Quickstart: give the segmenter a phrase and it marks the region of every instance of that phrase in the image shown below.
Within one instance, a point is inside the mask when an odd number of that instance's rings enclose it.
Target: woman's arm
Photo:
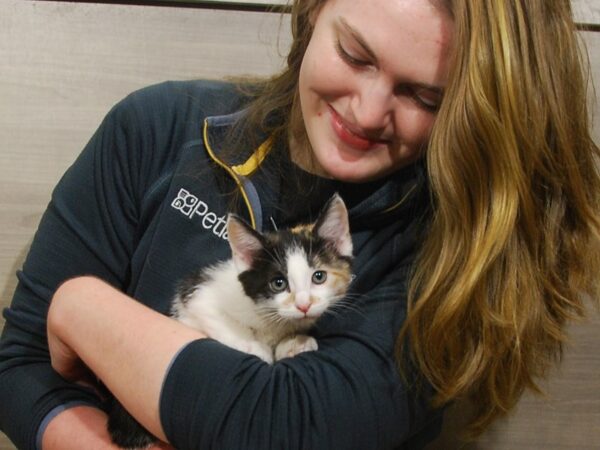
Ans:
[[[351,322],[334,324],[319,340],[320,350],[281,361],[271,366],[254,357],[228,348],[212,340],[203,339],[203,335],[149,309],[97,279],[83,276],[67,282],[57,291],[49,310],[48,331],[53,368],[72,380],[81,379],[81,361],[87,365],[146,428],[163,440],[168,436],[176,447],[182,449],[211,448],[334,448],[347,449],[421,447],[405,440],[423,430],[418,440],[425,442],[437,434],[438,416],[427,411],[423,397],[428,395],[426,387],[416,388],[406,385],[398,376],[392,350],[398,317],[400,292],[396,283],[379,288],[373,297],[379,300],[356,312]]]
[[[206,336],[144,306],[102,281],[92,277],[78,277],[64,283],[54,295],[48,314],[48,337],[53,369],[70,381],[81,381],[84,374],[82,362],[94,372],[125,407],[150,431],[162,440],[166,440],[159,418],[159,399],[164,378],[170,363],[179,350],[190,342]]]

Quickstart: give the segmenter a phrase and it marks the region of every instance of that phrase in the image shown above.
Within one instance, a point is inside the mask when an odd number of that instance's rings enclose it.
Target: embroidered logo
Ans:
[[[202,227],[213,232],[217,236],[227,240],[226,221],[226,215],[219,217],[214,213],[210,211],[208,205],[197,197],[183,188],[179,190],[176,198],[172,201],[171,206],[192,220],[197,217],[201,219]]]

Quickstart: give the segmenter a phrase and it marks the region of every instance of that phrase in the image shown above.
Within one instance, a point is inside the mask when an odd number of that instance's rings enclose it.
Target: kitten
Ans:
[[[269,363],[307,351],[317,350],[318,345],[315,339],[306,333],[319,317],[331,306],[345,296],[351,279],[352,243],[349,229],[348,214],[342,199],[336,194],[325,205],[315,223],[270,233],[260,234],[235,215],[228,215],[227,232],[233,258],[195,272],[179,285],[170,314],[180,322],[204,332],[211,337],[232,348],[255,355]],[[124,448],[141,448],[155,442],[155,438],[139,425],[115,399],[108,426],[114,442]]]

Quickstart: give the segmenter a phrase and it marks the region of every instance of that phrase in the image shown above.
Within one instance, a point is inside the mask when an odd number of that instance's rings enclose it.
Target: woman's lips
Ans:
[[[334,108],[328,105],[330,111],[332,127],[338,137],[341,141],[354,148],[365,151],[370,150],[378,145],[388,143],[384,140],[372,140],[364,136],[362,136],[350,130],[341,117]]]

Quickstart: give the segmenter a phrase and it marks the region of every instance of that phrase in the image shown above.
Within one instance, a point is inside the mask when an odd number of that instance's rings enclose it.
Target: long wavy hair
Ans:
[[[430,179],[432,214],[412,276],[407,321],[398,338],[398,361],[408,341],[411,357],[436,391],[434,403],[439,406],[455,399],[471,398],[476,408],[469,430],[479,434],[496,418],[514,407],[526,387],[539,391],[536,381],[561,354],[567,320],[584,315],[584,297],[599,298],[600,236],[600,177],[598,171],[599,150],[590,137],[587,97],[588,75],[584,70],[587,65],[576,36],[569,0],[430,0],[450,15],[456,26],[449,80],[425,156]],[[271,134],[285,133],[303,143],[307,143],[298,100],[298,77],[302,60],[312,34],[312,20],[326,0],[295,0],[291,8],[293,41],[284,72],[252,86],[252,98],[243,125],[249,134],[258,129]],[[273,111],[279,112],[280,122],[268,120]]]
[[[587,62],[577,39],[569,0],[449,0],[444,2],[455,22],[453,61],[444,100],[435,122],[426,156],[433,202],[433,213],[424,245],[416,264],[410,291],[410,311],[398,345],[408,336],[413,359],[435,388],[437,405],[459,398],[472,398],[475,412],[469,431],[476,436],[495,419],[513,408],[526,388],[540,391],[536,382],[561,355],[566,321],[584,315],[584,297],[598,300],[600,292],[600,199],[599,152],[590,135]]]

